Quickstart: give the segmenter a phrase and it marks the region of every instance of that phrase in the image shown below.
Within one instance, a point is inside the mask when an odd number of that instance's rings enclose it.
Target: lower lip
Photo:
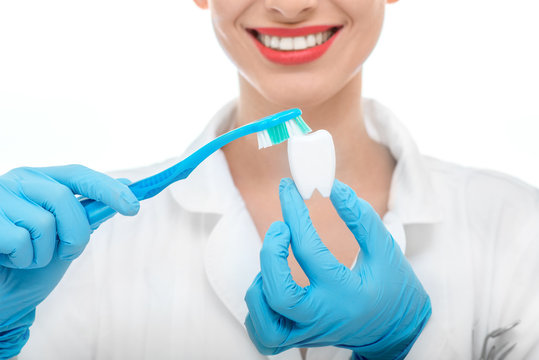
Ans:
[[[271,61],[283,65],[297,65],[307,63],[315,60],[322,56],[329,48],[340,31],[337,31],[324,43],[317,46],[302,50],[284,51],[275,50],[265,46],[253,36],[251,36],[257,47],[264,57]]]

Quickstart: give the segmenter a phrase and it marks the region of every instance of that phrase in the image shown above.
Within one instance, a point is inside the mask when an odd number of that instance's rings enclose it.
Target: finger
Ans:
[[[276,355],[279,349],[265,346],[260,340],[259,336],[256,331],[253,324],[252,319],[250,314],[248,314],[245,321],[245,326],[247,330],[250,339],[257,349],[260,354],[268,356],[269,355]]]
[[[5,267],[14,268],[25,268],[31,264],[34,256],[30,233],[27,230],[17,226],[10,221],[0,208],[0,265]]]
[[[281,180],[279,191],[283,217],[291,232],[291,241],[292,249],[296,258],[313,285],[322,280],[334,279],[337,274],[342,271],[343,265],[339,263],[333,255],[321,241],[311,221],[308,210],[294,183],[291,179],[286,178]]]
[[[251,340],[259,352],[263,355],[275,355],[287,350],[295,346],[290,345],[286,346],[273,347],[269,347],[261,343],[259,336],[255,329],[252,321],[251,314],[248,314],[245,321],[245,326],[247,330],[249,336]]]
[[[294,321],[300,322],[312,318],[312,314],[305,308],[303,300],[307,293],[305,289],[296,284],[292,277],[290,268],[287,261],[289,253],[290,239],[290,232],[287,225],[282,222],[274,222],[267,231],[260,254],[260,260],[264,294],[269,304],[273,310]]]
[[[387,241],[391,239],[391,236],[376,212],[368,202],[359,198],[351,188],[342,182],[335,180],[330,197],[334,207],[341,218],[345,223],[353,234],[360,246],[362,251],[367,255],[375,253],[377,249],[384,248],[388,245]]]
[[[57,233],[59,241],[57,251],[59,258],[66,260],[72,260],[78,257],[82,252],[89,241],[91,232],[85,210],[69,188],[55,181],[20,180],[22,192],[31,200],[53,214],[55,218]]]
[[[24,228],[29,232],[33,249],[33,259],[30,265],[23,266],[27,268],[44,267],[49,263],[53,256],[56,244],[56,225],[54,215],[33,203],[28,199],[20,198],[25,194],[15,194],[11,188],[9,188],[4,184],[0,182],[0,204],[2,204],[2,209],[5,215],[14,225]],[[29,254],[26,249],[24,254]]]
[[[134,215],[138,212],[140,205],[138,201],[127,185],[104,174],[95,171],[80,165],[70,165],[67,166],[40,168],[38,170],[71,189],[72,192],[102,202],[123,215]]]
[[[281,347],[289,345],[287,341],[293,326],[293,322],[274,311],[269,305],[264,294],[263,287],[263,280],[260,272],[251,285],[246,294],[245,299],[249,312],[248,318],[250,322],[248,329],[250,336],[260,352],[265,351],[270,351],[265,349],[271,349],[272,355],[283,350],[277,351]]]

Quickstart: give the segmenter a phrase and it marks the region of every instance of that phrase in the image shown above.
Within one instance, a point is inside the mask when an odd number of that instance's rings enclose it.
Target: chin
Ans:
[[[290,108],[294,107],[305,108],[313,107],[321,104],[331,96],[329,95],[323,94],[316,92],[311,91],[299,94],[294,92],[286,92],[283,91],[279,92],[275,92],[262,94],[273,103],[277,104],[284,108]]]
[[[261,95],[272,103],[280,105],[284,108],[297,107],[312,107],[323,103],[336,94],[346,83],[338,84],[334,79],[330,79],[326,77],[316,77],[314,80],[313,77],[303,78],[300,76],[292,76],[288,75],[283,77],[277,77],[262,79],[255,86]]]

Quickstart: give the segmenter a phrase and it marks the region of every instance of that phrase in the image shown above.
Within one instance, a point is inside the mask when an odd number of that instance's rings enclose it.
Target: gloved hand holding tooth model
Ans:
[[[336,180],[331,191],[331,202],[358,242],[362,250],[356,264],[351,270],[339,263],[322,242],[312,224],[307,207],[291,179],[282,179],[279,191],[284,222],[274,222],[266,234],[260,256],[261,271],[252,284],[245,297],[249,311],[245,324],[252,340],[262,354],[276,354],[293,347],[314,347],[331,345],[352,349],[358,359],[404,359],[430,317],[431,307],[429,298],[408,262],[376,213],[368,203],[356,196],[352,189]],[[310,285],[304,288],[297,285],[292,278],[287,261],[289,245],[310,281]]]
[[[332,345],[352,349],[358,358],[379,359],[399,359],[404,358],[430,317],[431,311],[430,299],[398,246],[375,211],[366,201],[359,199],[351,188],[334,179],[335,169],[335,151],[331,135],[323,129],[311,134],[290,139],[288,143],[288,153],[291,172],[297,185],[290,179],[282,179],[279,192],[284,222],[274,222],[266,234],[260,256],[261,270],[245,296],[249,311],[245,324],[252,340],[262,354],[276,354],[293,347],[312,347]],[[316,187],[324,197],[330,196],[333,205],[360,245],[360,256],[352,271],[341,264],[324,245],[312,223],[304,199],[310,198]],[[311,282],[304,289],[294,282],[287,260],[290,245],[299,263]],[[317,159],[316,163],[308,162],[312,159]]]

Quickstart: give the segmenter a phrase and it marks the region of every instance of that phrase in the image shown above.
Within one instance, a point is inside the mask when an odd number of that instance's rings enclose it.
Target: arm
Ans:
[[[91,231],[85,211],[75,195],[78,194],[104,202],[125,215],[135,215],[138,210],[138,202],[126,185],[105,175],[78,165],[61,167],[39,168],[18,168],[0,177],[0,285],[0,358],[8,359],[19,354],[29,337],[29,329],[34,321],[36,308],[52,291],[63,277],[72,260],[78,257],[86,247]]]
[[[473,261],[475,265],[474,275],[476,307],[474,323],[474,356],[488,358],[489,353],[500,355],[508,349],[510,358],[527,359],[539,358],[539,290],[538,282],[539,274],[539,196],[538,190],[513,178],[499,173],[482,171],[471,174],[465,196],[468,200],[467,215],[473,230],[472,239]]]

